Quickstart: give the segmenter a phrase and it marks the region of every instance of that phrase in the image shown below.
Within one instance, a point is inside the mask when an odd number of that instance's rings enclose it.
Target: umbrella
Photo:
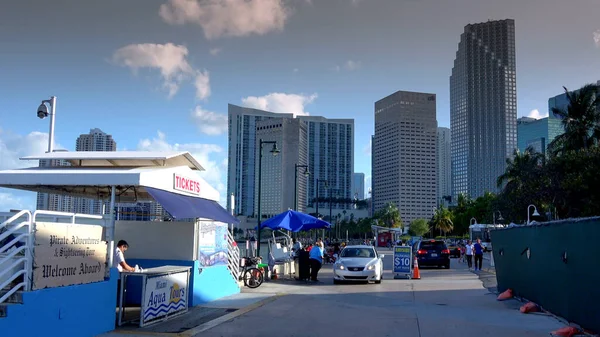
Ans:
[[[319,219],[310,215],[292,210],[289,210],[265,221],[261,223],[261,228],[280,229],[288,230],[293,232],[306,231],[313,229],[323,229],[331,227],[330,223]]]

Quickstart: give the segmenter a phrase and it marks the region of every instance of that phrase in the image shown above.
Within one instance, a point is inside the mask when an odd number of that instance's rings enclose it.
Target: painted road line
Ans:
[[[106,336],[112,336],[116,337],[120,336],[137,337],[155,336],[159,337],[175,337],[178,335],[175,333],[166,333],[146,331],[132,330],[119,330],[117,331],[113,331],[109,332]]]
[[[285,295],[285,294],[280,293],[273,296],[269,297],[248,306],[235,311],[200,325],[196,327],[177,334],[177,336],[186,337],[192,337],[198,334],[213,328],[219,325],[238,317],[263,306]]]

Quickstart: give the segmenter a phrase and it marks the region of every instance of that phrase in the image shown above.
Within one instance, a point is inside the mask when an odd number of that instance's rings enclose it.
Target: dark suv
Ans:
[[[419,266],[431,266],[444,267],[449,270],[450,266],[450,251],[444,242],[439,240],[424,240],[416,243],[413,247],[413,253],[417,258]]]

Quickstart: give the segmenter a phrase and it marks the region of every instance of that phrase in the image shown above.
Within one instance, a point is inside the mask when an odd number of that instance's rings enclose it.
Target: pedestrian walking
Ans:
[[[465,247],[465,255],[469,270],[470,269],[472,268],[473,258],[473,245],[471,241],[469,239]]]
[[[482,244],[480,239],[477,239],[477,243],[473,245],[474,254],[475,258],[475,271],[481,271],[482,267],[483,255],[484,248]]]

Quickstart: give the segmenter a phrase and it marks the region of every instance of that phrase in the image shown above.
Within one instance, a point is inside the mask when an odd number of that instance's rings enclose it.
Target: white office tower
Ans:
[[[261,194],[262,198],[261,209],[263,219],[272,217],[289,209],[294,209],[295,176],[294,171],[297,165],[307,165],[307,134],[306,125],[298,119],[286,118],[274,118],[258,122],[256,127],[257,149],[259,148],[259,141],[275,141],[280,152],[276,155],[272,154],[273,144],[263,144],[262,169],[262,183]],[[297,194],[298,211],[304,212],[306,208],[306,190],[308,178],[304,175],[305,169],[298,169]],[[256,188],[255,192],[256,208],[258,205],[258,188]],[[258,169],[259,162],[258,151],[255,164]],[[258,170],[257,169],[255,180],[258,187]]]
[[[37,201],[36,210],[45,210],[63,212],[73,212],[73,199],[71,196],[55,194],[43,193],[37,193]],[[39,160],[39,167],[70,166],[70,162],[63,160]],[[66,150],[54,150],[54,152],[66,152]]]
[[[372,145],[373,157],[373,166],[372,179],[374,210],[378,211],[388,203],[393,202],[399,209],[404,226],[408,226],[412,220],[421,218],[430,220],[436,206],[437,190],[436,182],[437,178],[436,147],[437,130],[436,111],[436,94],[399,91],[391,95],[375,102],[375,134]]]
[[[116,151],[117,146],[111,135],[104,133],[101,129],[95,128],[90,130],[90,134],[81,134],[76,141],[76,151]],[[102,214],[103,204],[100,200],[81,198],[73,198],[74,212],[78,213],[99,215]],[[104,212],[109,214],[108,204]]]

